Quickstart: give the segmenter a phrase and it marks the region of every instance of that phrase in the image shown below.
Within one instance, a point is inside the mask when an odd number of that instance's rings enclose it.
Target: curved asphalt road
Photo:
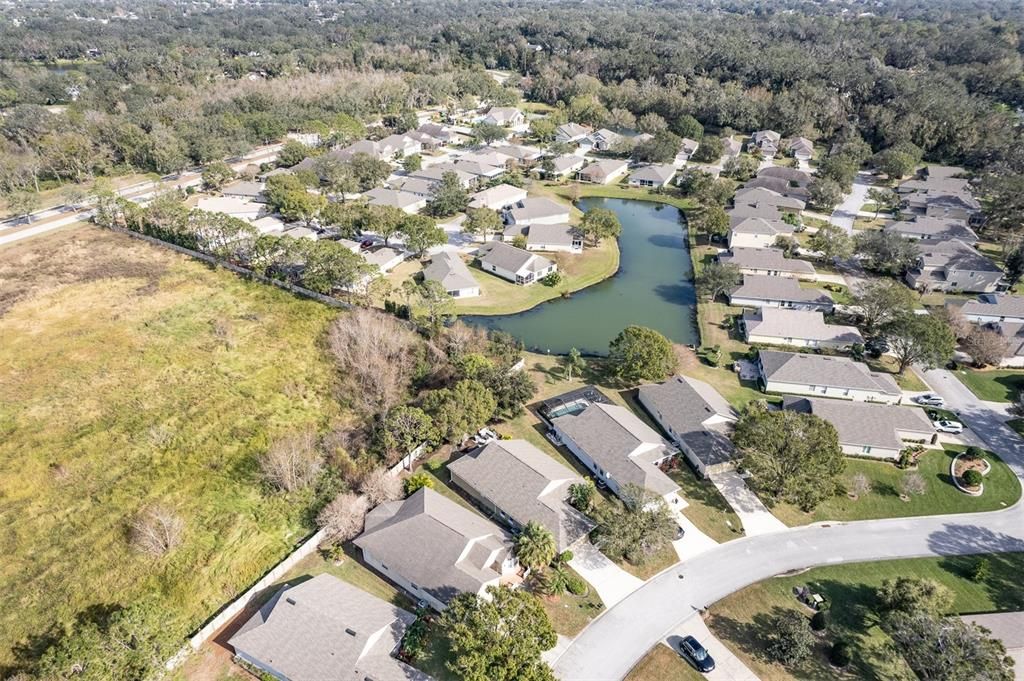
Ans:
[[[1024,506],[1020,503],[1007,510],[985,513],[891,519],[814,525],[730,541],[677,565],[652,579],[590,624],[554,663],[555,675],[566,681],[619,681],[662,638],[706,606],[750,584],[789,571],[828,564],[929,556],[1024,551]],[[930,372],[925,376],[934,390],[946,398],[948,406],[959,411],[964,421],[1013,468],[1019,477],[1024,477],[1024,442],[1002,424],[1001,420],[968,392],[954,376]]]

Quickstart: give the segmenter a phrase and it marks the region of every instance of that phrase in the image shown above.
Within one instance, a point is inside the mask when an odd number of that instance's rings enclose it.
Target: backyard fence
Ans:
[[[426,448],[427,442],[423,442],[387,471],[393,477],[400,475],[402,471],[410,470],[414,462],[422,455]]]

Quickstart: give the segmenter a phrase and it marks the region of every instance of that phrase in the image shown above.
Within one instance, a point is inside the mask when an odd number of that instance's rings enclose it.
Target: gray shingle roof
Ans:
[[[547,218],[568,218],[570,211],[570,207],[563,203],[544,197],[528,197],[519,201],[511,211],[512,219],[517,222]]]
[[[593,530],[594,523],[567,503],[568,486],[584,481],[577,474],[524,440],[505,440],[492,442],[450,464],[449,470],[470,485],[474,490],[521,526],[530,521],[538,522],[552,532],[560,552]]]
[[[529,226],[527,234],[527,245],[544,245],[571,246],[574,241],[582,240],[582,235],[578,229],[568,224],[538,224]]]
[[[1024,297],[1005,294],[1001,295],[991,294],[983,294],[976,299],[965,302],[960,308],[962,313],[966,315],[977,315],[1011,317],[1024,317]]]
[[[775,276],[744,274],[742,285],[730,293],[730,298],[741,298],[766,301],[770,300],[797,303],[813,303],[823,305],[833,305],[833,300],[828,293],[819,289],[801,287],[796,279]]]
[[[480,286],[467,266],[457,253],[446,251],[433,255],[428,266],[423,270],[425,280],[438,281],[443,285],[446,291],[450,291],[476,287]]]
[[[630,180],[636,181],[643,180],[660,183],[668,182],[676,173],[675,167],[671,164],[650,164],[641,167],[630,173]]]
[[[628,167],[628,162],[614,159],[602,159],[591,163],[580,171],[581,174],[591,177],[607,177],[623,170]]]
[[[234,649],[285,675],[293,681],[315,681],[371,678],[377,681],[391,681],[430,678],[389,656],[397,646],[407,626],[415,620],[415,616],[330,575],[323,574],[293,586],[285,585],[245,623],[229,642]]]
[[[1001,272],[1001,268],[993,261],[969,245],[958,239],[922,239],[917,242],[919,250],[919,258],[925,267],[942,267],[948,270],[976,271],[981,272]]]
[[[353,543],[444,604],[461,592],[477,593],[486,584],[500,578],[500,565],[512,550],[511,537],[496,525],[429,488],[423,488],[403,501],[388,502],[375,507],[366,517],[365,530]]]
[[[727,435],[729,427],[725,422],[707,423],[708,421],[725,419],[732,423],[737,417],[736,412],[710,385],[692,378],[677,375],[660,384],[643,385],[639,389],[639,394],[644,404],[655,411],[655,415],[661,423],[686,444],[697,458],[706,465],[716,465],[730,461],[736,457],[736,451]]]
[[[765,177],[780,178],[790,182],[794,182],[805,188],[812,180],[811,174],[801,170],[779,166],[772,166],[758,171],[757,177]]]
[[[742,269],[764,269],[810,276],[816,275],[816,270],[810,262],[793,258],[787,258],[782,250],[773,248],[734,247],[728,252],[719,254],[718,259],[722,262],[736,265]]]
[[[800,310],[764,307],[744,312],[743,321],[749,335],[763,336],[782,340],[789,338],[825,342],[852,344],[863,343],[863,338],[856,327],[827,324],[821,311],[811,310]]]
[[[776,218],[750,217],[744,217],[738,219],[735,225],[732,226],[732,232],[739,234],[751,234],[773,236],[783,235],[790,236],[795,232],[794,226]]]
[[[915,236],[919,238],[960,239],[975,244],[978,240],[978,236],[973,230],[961,221],[928,217],[919,215],[915,220],[894,222],[884,227],[884,231],[897,233],[903,236]]]
[[[552,261],[540,255],[513,246],[502,242],[491,242],[480,249],[484,254],[480,257],[481,263],[490,264],[507,271],[518,272],[525,267],[534,272],[540,271],[551,265]]]
[[[822,386],[878,392],[888,395],[898,396],[903,393],[892,376],[870,370],[866,365],[845,357],[795,353],[767,350],[760,350],[759,361],[766,379],[775,382]]]
[[[922,409],[917,407],[883,405],[832,399],[786,396],[783,402],[784,409],[813,414],[832,424],[836,429],[841,444],[860,447],[866,446],[899,449],[903,447],[903,442],[897,431],[920,434],[920,439],[929,439],[936,431]]]
[[[803,210],[806,204],[802,201],[791,197],[784,196],[779,193],[760,187],[739,189],[735,195],[733,204],[738,207],[742,205],[763,207],[770,206],[795,210]]]
[[[678,489],[678,485],[651,462],[665,456],[665,443],[661,436],[630,411],[620,406],[594,403],[578,414],[561,416],[553,419],[552,423],[567,435],[602,468],[610,473],[620,485],[632,483],[648,489],[661,497]]]

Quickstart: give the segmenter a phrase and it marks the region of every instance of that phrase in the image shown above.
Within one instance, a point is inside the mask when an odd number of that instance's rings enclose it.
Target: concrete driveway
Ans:
[[[678,653],[680,640],[686,636],[693,636],[704,646],[715,662],[715,670],[702,676],[710,681],[759,681],[759,677],[734,655],[730,649],[718,640],[708,628],[703,619],[699,616],[690,618],[668,635],[663,642]]]
[[[614,563],[589,542],[584,542],[573,548],[574,557],[568,564],[587,581],[595,589],[607,608],[613,607],[642,585],[643,581],[625,571]]]
[[[867,192],[871,185],[871,175],[866,172],[859,172],[854,181],[851,191],[835,209],[829,219],[831,223],[843,228],[849,233],[853,234],[854,221],[860,211],[861,206],[866,202]]]
[[[747,486],[743,478],[735,471],[724,471],[726,472],[710,474],[709,478],[739,517],[742,523],[746,536],[753,536],[787,530],[787,526],[770,512],[759,499]]]

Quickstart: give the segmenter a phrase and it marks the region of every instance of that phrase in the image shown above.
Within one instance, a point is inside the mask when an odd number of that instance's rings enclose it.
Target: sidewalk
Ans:
[[[574,557],[568,564],[587,581],[597,592],[608,610],[642,585],[643,581],[619,567],[589,542],[584,542],[573,549]]]
[[[786,530],[786,525],[772,514],[757,497],[746,485],[742,477],[735,471],[728,471],[709,475],[710,479],[739,517],[746,535],[751,536]]]

